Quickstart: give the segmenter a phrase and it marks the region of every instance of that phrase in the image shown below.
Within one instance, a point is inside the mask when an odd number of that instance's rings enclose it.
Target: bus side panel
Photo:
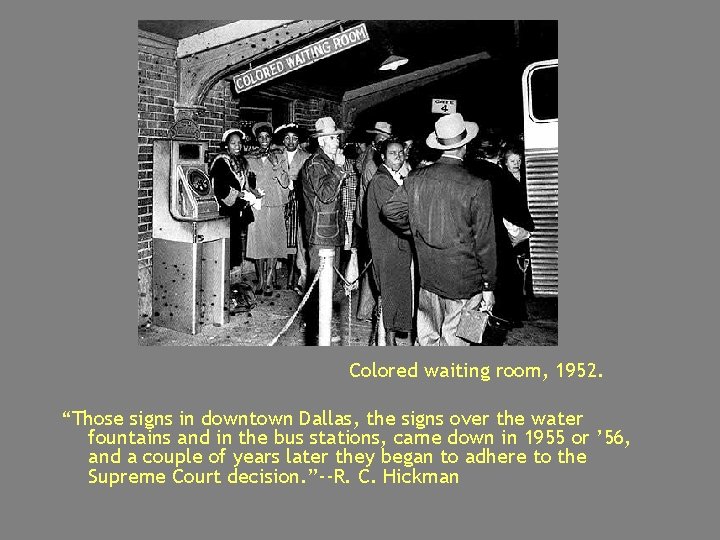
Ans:
[[[558,296],[558,251],[559,239],[558,210],[558,153],[556,149],[526,149],[526,178],[528,206],[535,224],[535,230],[530,239],[533,291],[537,296]]]

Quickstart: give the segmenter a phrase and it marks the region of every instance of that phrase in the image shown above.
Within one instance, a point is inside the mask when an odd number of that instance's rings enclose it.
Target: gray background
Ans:
[[[432,10],[358,7],[355,13],[310,9],[252,11],[234,2],[224,13],[203,8],[176,12],[169,1],[155,11],[116,5],[108,10],[77,2],[19,13],[4,7],[0,40],[3,70],[2,113],[2,317],[0,537],[9,539],[324,538],[715,538],[717,534],[717,353],[708,346],[717,330],[715,274],[717,179],[717,103],[716,15],[687,3],[673,11],[653,3],[604,2],[589,10],[570,3],[510,3],[501,12],[483,6],[449,9],[448,1]],[[452,350],[138,348],[136,331],[135,112],[136,108],[136,18],[278,18],[297,18],[558,18],[562,61],[560,105],[564,121],[561,184],[562,307],[558,347]],[[432,411],[574,408],[611,427],[622,427],[634,443],[628,451],[596,449],[588,466],[483,467],[465,471],[459,487],[381,486],[373,490],[311,484],[305,488],[227,487],[208,489],[138,488],[96,489],[86,484],[84,435],[61,419],[61,411],[76,408],[111,410],[286,410],[330,408],[358,413],[370,408]],[[345,374],[349,360],[450,361],[538,363],[549,369],[560,361],[597,361],[606,376],[600,384],[502,384],[351,381]]]

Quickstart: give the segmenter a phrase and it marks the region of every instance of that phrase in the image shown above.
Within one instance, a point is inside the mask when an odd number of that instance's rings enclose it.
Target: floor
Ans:
[[[278,336],[292,315],[297,311],[301,298],[295,291],[285,289],[274,291],[271,297],[257,296],[257,304],[251,311],[237,313],[231,316],[229,324],[222,326],[205,325],[197,335],[190,335],[153,325],[144,326],[138,329],[138,344],[145,346],[160,346],[164,345],[179,346],[265,346],[275,339],[277,346],[316,345],[315,332],[309,331],[317,317],[317,296],[311,297],[284,334]],[[529,298],[527,303],[529,318],[522,327],[503,332],[492,330],[486,333],[487,345],[512,346],[550,346],[557,345],[558,298]],[[355,318],[357,302],[357,291],[353,291],[350,298],[354,309],[348,310],[349,298],[345,296],[342,287],[337,286],[333,300],[332,335],[332,346],[361,346],[374,345],[376,331],[371,321],[360,321]],[[398,339],[398,345],[407,346],[411,345],[409,337]],[[250,282],[254,275],[247,274],[234,277]],[[280,277],[280,283],[285,284],[285,279]]]

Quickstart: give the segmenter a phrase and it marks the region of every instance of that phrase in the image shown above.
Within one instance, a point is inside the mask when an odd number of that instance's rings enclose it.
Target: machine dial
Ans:
[[[188,171],[188,182],[192,189],[200,196],[207,196],[210,192],[210,182],[208,176],[203,171],[196,169],[192,169]]]

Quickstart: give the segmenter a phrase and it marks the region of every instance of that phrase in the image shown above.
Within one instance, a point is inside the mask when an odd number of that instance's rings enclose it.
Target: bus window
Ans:
[[[552,120],[558,118],[558,69],[556,65],[551,67],[541,68],[533,71],[530,80],[531,105],[532,109],[531,113],[535,120],[540,121]]]

